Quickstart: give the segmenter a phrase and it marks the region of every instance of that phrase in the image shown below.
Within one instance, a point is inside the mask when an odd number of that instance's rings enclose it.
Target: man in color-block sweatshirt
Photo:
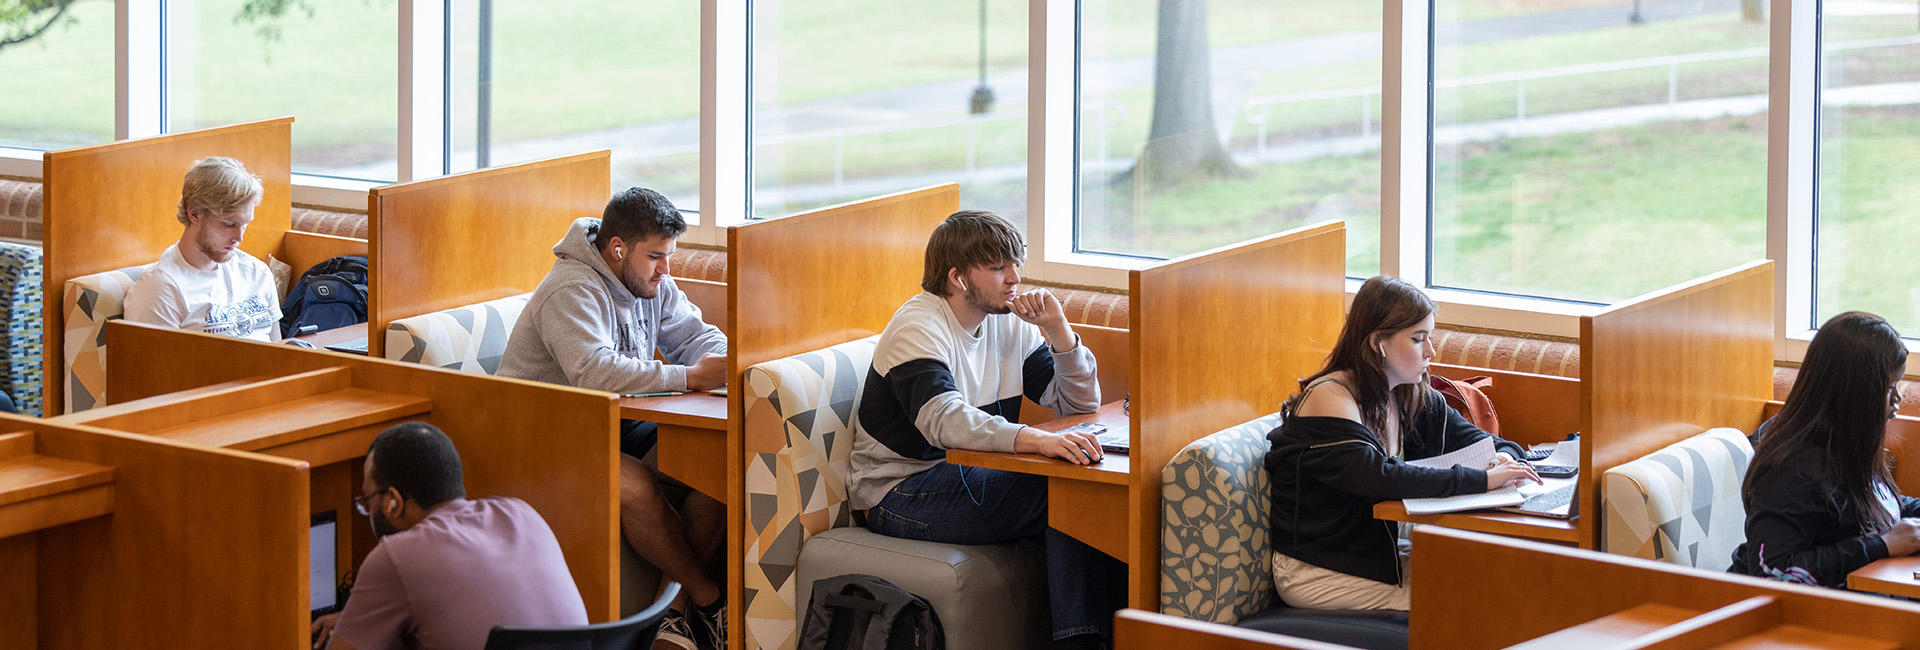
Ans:
[[[727,341],[718,328],[702,321],[701,313],[673,283],[668,264],[687,225],[678,210],[659,192],[633,187],[613,197],[600,219],[580,218],[553,248],[557,261],[530,298],[509,339],[499,375],[619,393],[675,392],[724,388]],[[707,571],[725,539],[725,505],[659,474],[653,451],[657,438],[655,423],[624,420],[621,432],[621,519],[624,536],[634,550],[684,587],[681,598],[696,607],[695,625],[689,625],[682,601],[662,624],[661,645],[687,649],[725,647],[725,599],[719,576]]]
[[[850,495],[854,508],[866,510],[868,528],[886,536],[959,544],[988,544],[1044,535],[1054,637],[1059,647],[1097,647],[1110,639],[1110,621],[1125,598],[1125,564],[1047,526],[1047,479],[1041,476],[951,465],[945,462],[946,449],[1038,453],[1080,464],[1099,461],[1102,451],[1095,437],[1082,433],[1053,433],[1017,424],[1022,395],[1062,415],[1093,412],[1100,404],[1095,360],[1068,325],[1060,302],[1045,289],[1017,292],[1025,246],[1020,232],[999,216],[983,211],[960,211],[936,228],[929,241],[921,292],[901,306],[881,336],[855,418]]]

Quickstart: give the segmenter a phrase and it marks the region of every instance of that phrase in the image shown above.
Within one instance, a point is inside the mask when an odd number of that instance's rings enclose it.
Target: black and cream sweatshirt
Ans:
[[[850,464],[850,498],[855,509],[870,509],[903,479],[942,463],[948,448],[1009,452],[1014,450],[1022,395],[1062,415],[1093,412],[1100,404],[1094,357],[1077,339],[1065,351],[1053,352],[1038,327],[1010,314],[989,315],[975,331],[964,330],[944,298],[922,291],[898,309],[879,340],[854,420],[856,434]]]

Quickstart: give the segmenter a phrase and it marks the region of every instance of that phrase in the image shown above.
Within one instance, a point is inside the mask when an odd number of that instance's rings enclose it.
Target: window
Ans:
[[[1279,2],[1264,0],[1158,1],[1154,0],[1084,0],[1081,23],[1077,250],[1154,257],[1178,256],[1329,219],[1344,219],[1348,226],[1348,272],[1365,277],[1379,270],[1381,2]]]
[[[1893,3],[1828,3],[1821,24],[1822,76],[1818,173],[1818,241],[1816,265],[1816,325],[1845,310],[1866,310],[1886,318],[1908,337],[1920,337],[1920,286],[1911,270],[1920,237],[1920,221],[1914,210],[1920,198],[1920,84],[1920,30],[1913,5]]]
[[[877,3],[842,0],[754,0],[751,10],[751,115],[753,218],[764,218],[941,183],[961,182],[963,208],[991,210],[1021,225],[1026,221],[1028,3],[1024,0],[980,0],[928,3]]]
[[[56,6],[40,10],[27,10],[24,5],[12,10],[25,13],[17,18],[0,18],[0,84],[0,146],[52,150],[111,141],[115,131],[114,3],[110,2],[73,2],[62,9]]]
[[[287,115],[297,117],[293,130],[293,172],[380,181],[397,179],[398,99],[398,34],[397,3],[384,0],[361,2],[280,2],[273,0],[199,0],[166,3],[166,129],[175,132]]]
[[[452,4],[451,91],[452,170],[461,171],[611,148],[612,188],[643,186],[660,191],[684,211],[699,208],[700,4],[665,0],[550,2],[530,0],[458,0]]]
[[[1434,0],[1430,283],[1436,286],[1597,302],[1613,302],[1766,256],[1768,28],[1761,0],[1707,3],[1562,1],[1517,3],[1493,0]]]

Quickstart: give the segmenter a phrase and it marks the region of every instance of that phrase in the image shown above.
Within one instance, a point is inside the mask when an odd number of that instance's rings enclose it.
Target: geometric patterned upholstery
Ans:
[[[43,301],[42,296],[42,252],[40,247],[0,242],[0,296],[7,300],[4,319],[0,319],[0,326],[4,326],[5,367],[0,376],[0,389],[12,396],[19,413],[34,416],[41,415],[43,359],[42,354]]]
[[[146,264],[79,277],[67,281],[63,290],[62,307],[65,331],[63,356],[66,370],[64,398],[64,413],[74,413],[90,409],[105,401],[105,350],[102,336],[105,323],[122,317],[124,313],[123,301],[127,292],[146,269]]]
[[[1725,571],[1731,563],[1733,550],[1744,541],[1744,510],[1740,489],[1753,451],[1744,433],[1732,428],[1715,428],[1604,472],[1602,479],[1604,519],[1602,530],[1601,551],[1657,560],[1714,571]]]
[[[744,617],[747,648],[793,648],[797,638],[795,576],[801,544],[809,537],[832,528],[851,526],[853,517],[847,500],[847,479],[853,440],[852,417],[879,338],[874,336],[752,366],[744,373],[744,433],[749,454],[745,478],[747,551],[744,560]],[[778,449],[772,453],[752,453],[757,449]]]
[[[528,303],[531,293],[518,295],[393,321],[385,332],[386,358],[489,375],[497,374],[510,335],[517,319]]]
[[[1162,470],[1162,536],[1159,604],[1163,614],[1230,625],[1275,605],[1277,598],[1270,568],[1272,549],[1269,538],[1270,484],[1263,460],[1271,445],[1266,436],[1281,424],[1281,414],[1274,413],[1198,439],[1179,451]]]

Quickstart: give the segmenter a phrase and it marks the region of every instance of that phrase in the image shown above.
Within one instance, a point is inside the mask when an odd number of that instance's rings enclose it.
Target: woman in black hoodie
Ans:
[[[1397,278],[1378,276],[1367,280],[1357,293],[1339,339],[1321,371],[1301,381],[1302,390],[1283,404],[1284,423],[1268,435],[1272,448],[1264,461],[1273,483],[1272,518],[1273,569],[1279,596],[1292,607],[1327,609],[1407,609],[1409,600],[1395,523],[1373,519],[1372,507],[1377,502],[1414,497],[1440,497],[1474,493],[1538,478],[1514,443],[1493,438],[1500,453],[1492,467],[1421,468],[1403,462],[1451,452],[1492,436],[1469,423],[1427,385],[1427,366],[1434,354],[1430,338],[1435,328],[1435,305],[1419,288]]]
[[[1885,443],[1887,421],[1897,412],[1901,401],[1899,383],[1906,370],[1907,350],[1897,331],[1881,317],[1863,312],[1847,312],[1831,318],[1817,331],[1782,410],[1760,430],[1753,460],[1741,490],[1746,512],[1746,542],[1735,550],[1731,572],[1815,585],[1844,588],[1847,574],[1879,559],[1920,551],[1920,520],[1920,500],[1902,496],[1894,486]]]

